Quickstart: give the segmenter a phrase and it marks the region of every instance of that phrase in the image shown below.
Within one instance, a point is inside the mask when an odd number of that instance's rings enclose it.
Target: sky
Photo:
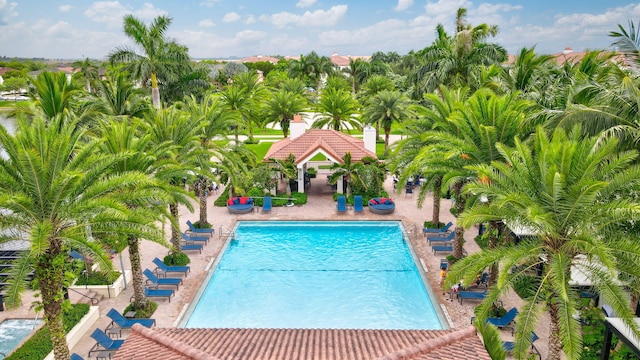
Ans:
[[[219,59],[260,55],[299,56],[315,51],[320,55],[370,55],[377,51],[388,52],[392,51],[402,55],[425,48],[434,41],[436,25],[441,23],[449,34],[453,34],[456,10],[462,6],[468,9],[468,22],[474,25],[484,23],[499,26],[499,34],[488,41],[502,45],[510,54],[517,54],[522,48],[535,46],[536,52],[542,54],[558,53],[569,47],[576,51],[591,49],[609,49],[612,39],[608,34],[620,25],[627,28],[630,21],[640,23],[640,3],[621,0],[412,0],[181,0],[113,1],[56,0],[0,0],[0,57],[17,57],[59,59],[105,59],[115,48],[133,45],[123,32],[123,16],[131,14],[148,24],[158,15],[167,15],[173,19],[166,36],[189,48],[190,57],[197,59]]]

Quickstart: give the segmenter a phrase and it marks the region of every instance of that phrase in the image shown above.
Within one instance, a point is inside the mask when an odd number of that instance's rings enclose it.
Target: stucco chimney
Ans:
[[[290,140],[293,140],[298,137],[304,134],[306,129],[306,123],[302,120],[302,116],[299,114],[295,114],[293,120],[290,124]]]
[[[371,124],[367,124],[363,130],[363,135],[364,145],[365,149],[370,151],[374,153],[376,153],[376,132],[375,128],[372,127]]]

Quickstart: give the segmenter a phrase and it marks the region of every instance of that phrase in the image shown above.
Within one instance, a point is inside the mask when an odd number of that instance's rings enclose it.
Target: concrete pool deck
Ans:
[[[425,220],[431,219],[433,198],[428,195],[421,209],[416,206],[417,194],[407,195],[403,192],[392,195],[396,204],[395,212],[390,215],[373,215],[366,207],[364,213],[355,213],[350,207],[346,213],[337,213],[336,204],[332,199],[332,190],[323,174],[318,174],[317,178],[311,179],[307,204],[289,207],[274,207],[270,213],[264,214],[258,211],[249,214],[235,215],[229,214],[226,207],[214,207],[213,202],[219,194],[214,194],[207,199],[208,221],[214,225],[215,233],[200,255],[196,252],[189,252],[191,271],[170,302],[164,299],[155,299],[159,306],[154,316],[158,327],[171,327],[176,326],[204,280],[210,267],[219,254],[226,240],[219,235],[221,229],[232,229],[237,220],[398,220],[402,222],[410,237],[413,248],[421,263],[426,265],[427,277],[439,304],[451,320],[449,326],[453,328],[463,328],[469,326],[477,301],[467,301],[461,304],[457,301],[449,301],[447,296],[439,284],[439,261],[446,256],[442,254],[434,255],[422,234],[422,225]],[[103,329],[111,322],[106,314],[111,307],[122,311],[128,304],[133,292],[131,286],[127,287],[117,298],[105,298],[100,303],[100,318],[92,328],[99,327]],[[154,257],[164,257],[169,250],[153,242],[143,241],[141,245],[141,254],[142,268],[155,269],[152,261]],[[24,297],[24,306],[0,313],[0,321],[6,318],[34,318],[37,314],[29,307],[34,296],[28,291]],[[545,359],[547,351],[548,327],[544,315],[535,332],[541,337],[535,344]],[[70,350],[88,359],[88,352],[95,343],[87,332],[78,344]],[[180,226],[183,231],[187,229],[186,220],[197,221],[199,208],[197,201],[193,201],[195,212],[190,214],[186,208],[180,208]],[[478,228],[470,228],[465,233],[465,249],[469,254],[480,250],[473,239],[478,233]],[[451,221],[455,223],[455,217],[450,213],[451,201],[444,199],[441,204],[441,221],[445,222]],[[501,297],[506,309],[520,304],[520,299],[514,295]],[[390,176],[385,180],[385,189],[391,193],[394,190]],[[125,269],[129,269],[128,252],[122,253],[122,261]],[[81,296],[71,292],[70,297],[73,303],[79,301]],[[511,339],[511,331],[502,331],[503,339]],[[120,270],[120,262],[117,256],[114,260],[114,267]]]

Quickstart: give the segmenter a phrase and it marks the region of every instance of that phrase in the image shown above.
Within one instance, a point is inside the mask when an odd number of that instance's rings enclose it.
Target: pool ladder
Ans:
[[[219,232],[219,238],[221,239],[225,239],[225,240],[230,237],[232,239],[236,238],[235,237],[235,232],[233,231],[229,228],[223,225],[220,225]]]
[[[416,224],[412,224],[406,231],[405,229],[405,236],[409,239],[417,240],[418,231],[418,227]]]

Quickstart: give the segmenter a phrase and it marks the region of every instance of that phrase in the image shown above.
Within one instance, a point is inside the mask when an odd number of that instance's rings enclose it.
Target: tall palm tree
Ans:
[[[335,66],[327,56],[320,56],[314,51],[313,51],[307,55],[301,55],[299,60],[291,60],[289,71],[291,77],[303,79],[308,85],[313,87],[317,90],[321,88],[323,79],[335,73]]]
[[[231,125],[234,131],[235,141],[237,146],[239,143],[239,133],[240,129],[245,123],[245,119],[247,115],[247,111],[250,106],[250,100],[249,95],[245,92],[243,88],[234,84],[231,84],[222,91],[220,96],[223,103],[229,113],[229,115],[233,121],[233,125]]]
[[[294,115],[304,111],[307,107],[307,102],[305,98],[298,93],[285,90],[286,89],[280,89],[271,93],[264,104],[264,108],[266,123],[278,123],[282,130],[284,138],[288,137],[290,123]]]
[[[350,152],[347,152],[342,159],[342,163],[334,163],[331,167],[332,173],[329,179],[330,184],[335,184],[343,179],[347,179],[347,185],[345,190],[347,198],[349,198],[351,194],[351,189],[353,184],[361,184],[359,171],[362,169],[363,163],[356,163],[352,161],[352,156]]]
[[[259,122],[258,110],[262,102],[268,94],[264,84],[259,80],[258,75],[254,70],[250,72],[242,72],[234,77],[234,86],[239,86],[246,95],[247,102],[245,104],[242,110],[244,123],[249,132],[248,140],[253,143],[253,125]]]
[[[68,359],[69,355],[62,318],[63,295],[65,266],[70,248],[78,248],[92,256],[102,269],[111,269],[110,258],[100,243],[93,241],[93,236],[112,234],[120,236],[139,236],[151,239],[158,238],[160,234],[154,226],[154,219],[131,211],[125,206],[125,201],[138,201],[147,194],[144,190],[139,192],[133,188],[145,189],[151,179],[142,173],[132,173],[107,175],[117,158],[95,152],[99,142],[93,141],[83,142],[87,134],[74,122],[58,117],[48,120],[38,117],[31,123],[20,119],[15,135],[10,135],[4,127],[0,126],[0,146],[6,151],[7,157],[0,160],[0,208],[4,209],[0,228],[13,234],[30,243],[29,249],[12,269],[12,278],[5,292],[5,299],[8,305],[15,306],[20,302],[20,295],[27,285],[27,274],[34,268],[45,320],[49,328],[55,358],[59,360]]]
[[[170,78],[175,72],[175,67],[190,60],[185,47],[167,39],[165,34],[173,19],[166,16],[158,16],[148,26],[132,15],[125,15],[123,19],[124,25],[124,32],[143,53],[137,53],[135,48],[125,47],[118,47],[108,55],[111,64],[125,63],[132,77],[139,80],[144,87],[150,79],[152,91],[152,103],[157,110],[161,107],[158,83],[158,76]]]
[[[100,108],[101,112],[107,115],[115,116],[136,117],[143,117],[145,113],[149,110],[148,102],[143,99],[144,94],[144,90],[136,87],[127,78],[126,74],[119,72],[117,74],[108,76],[105,80],[99,80],[97,90],[97,104]]]
[[[77,61],[73,62],[72,65],[74,69],[78,69],[78,73],[82,75],[86,82],[86,90],[88,93],[92,93],[92,88],[91,83],[99,79],[99,74],[97,65],[92,61],[88,58],[83,59],[85,60]]]
[[[320,112],[319,118],[312,124],[313,128],[322,128],[326,126],[335,130],[339,131],[343,128],[351,129],[356,128],[360,128],[361,124],[355,116],[359,112],[360,105],[350,92],[338,88],[328,87],[322,92],[316,111]]]
[[[388,156],[389,140],[389,136],[393,123],[401,122],[413,116],[413,113],[410,108],[410,100],[398,91],[383,90],[375,95],[369,102],[369,104],[364,111],[364,116],[370,123],[380,123],[385,133],[385,140],[384,155]]]
[[[478,315],[484,319],[491,304],[510,289],[532,268],[540,269],[539,284],[530,298],[525,299],[517,319],[515,354],[517,358],[524,358],[529,346],[529,336],[544,310],[549,313],[549,359],[560,359],[562,351],[568,359],[580,359],[582,343],[579,321],[576,317],[578,292],[571,284],[571,271],[579,271],[590,280],[603,301],[611,305],[616,314],[638,335],[640,334],[621,281],[622,276],[640,276],[640,269],[635,265],[640,259],[640,247],[632,236],[615,225],[636,221],[640,216],[640,203],[619,194],[627,194],[638,185],[640,170],[634,163],[637,158],[637,152],[616,152],[616,139],[583,138],[579,128],[567,133],[558,127],[550,137],[539,126],[530,145],[516,139],[514,146],[495,145],[504,159],[489,164],[474,166],[474,170],[491,181],[476,181],[467,185],[465,192],[486,195],[491,201],[487,204],[477,203],[460,216],[459,223],[466,228],[476,223],[496,220],[529,228],[535,235],[532,239],[473,254],[453,266],[447,277],[446,284],[469,281],[487,266],[499,263],[501,270],[498,280],[479,310]],[[518,271],[510,272],[515,265]]]

